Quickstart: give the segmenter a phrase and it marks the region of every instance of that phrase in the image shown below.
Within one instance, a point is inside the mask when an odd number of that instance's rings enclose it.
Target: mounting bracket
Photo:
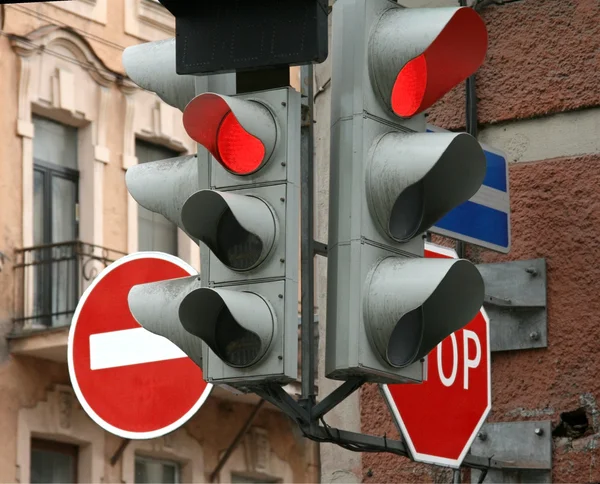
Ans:
[[[490,327],[491,351],[498,351],[517,350],[547,347],[547,284],[545,259],[535,259],[531,260],[477,265],[485,284],[485,294],[484,307],[490,319]]]
[[[551,483],[552,455],[552,436],[551,421],[525,421],[521,422],[488,423],[483,426],[471,447],[471,456],[493,456],[497,459],[504,461],[504,466],[500,468],[490,468],[482,481],[481,470],[475,469],[471,471],[471,483],[516,482],[545,483]]]

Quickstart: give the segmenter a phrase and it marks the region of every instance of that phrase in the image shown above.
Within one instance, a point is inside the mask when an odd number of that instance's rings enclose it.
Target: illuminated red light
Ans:
[[[265,150],[264,146],[260,140],[249,133],[242,127],[232,112],[229,112],[223,120],[219,128],[217,136],[217,148],[220,160],[225,167],[232,172],[238,174],[243,175],[251,173],[257,170],[261,165],[265,156]]]
[[[483,62],[487,48],[487,32],[483,21],[472,8],[460,8],[436,38],[424,52],[407,63],[399,73],[392,90],[391,103],[393,111],[398,115],[404,117],[411,117],[427,109],[449,91],[476,71]]]
[[[397,78],[392,91],[392,105],[394,112],[400,116],[410,117],[416,113],[419,109],[425,94],[427,83],[427,61],[423,54],[408,62],[400,72]]]
[[[227,97],[212,93],[204,93],[193,99],[186,107],[183,113],[183,123],[187,133],[195,141],[204,146],[225,169],[234,174],[242,176],[254,173],[261,168],[271,155],[275,143],[276,133],[276,128],[271,115],[267,109],[259,103]]]

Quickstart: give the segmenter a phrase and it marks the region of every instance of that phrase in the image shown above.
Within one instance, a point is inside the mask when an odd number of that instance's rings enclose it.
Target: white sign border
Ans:
[[[432,464],[454,468],[459,468],[478,433],[485,421],[491,410],[492,405],[491,384],[491,362],[490,339],[490,320],[483,307],[479,310],[486,322],[488,346],[488,404],[480,419],[458,458],[454,459],[446,458],[417,452],[413,442],[410,437],[405,424],[392,397],[387,384],[381,385],[382,390],[387,404],[393,415],[395,422],[399,429],[403,438],[408,445],[411,454],[414,461],[428,464]],[[426,242],[424,249],[454,258],[458,258],[457,252],[453,249]]]
[[[72,319],[68,337],[68,348],[67,355],[69,374],[74,391],[80,403],[90,418],[106,431],[123,438],[139,440],[156,438],[167,434],[179,428],[195,415],[211,393],[213,385],[207,382],[207,386],[196,403],[178,420],[160,429],[144,432],[133,432],[120,429],[107,422],[98,415],[87,402],[79,386],[75,372],[73,358],[73,343],[75,331],[80,313],[87,299],[97,284],[109,273],[118,267],[133,260],[144,259],[158,259],[173,263],[187,272],[192,276],[199,275],[193,267],[182,260],[172,255],[154,251],[140,252],[127,255],[119,259],[107,267],[98,275],[84,292],[78,303]]]

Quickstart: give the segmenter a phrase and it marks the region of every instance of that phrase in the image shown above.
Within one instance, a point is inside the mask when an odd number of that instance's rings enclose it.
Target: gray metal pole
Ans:
[[[472,75],[466,79],[466,92],[465,101],[466,119],[465,117],[466,125],[466,131],[477,139],[478,134],[477,119],[477,104],[475,84],[475,75]],[[461,241],[456,241],[456,250],[459,258],[464,258],[466,251],[466,244]],[[467,0],[459,0],[459,6],[467,6]]]
[[[301,85],[301,91],[303,96],[302,127],[301,180],[301,344],[301,401],[310,414],[313,405],[315,401],[315,390],[314,381],[315,377],[314,318],[314,235],[313,227],[314,221],[313,201],[314,191],[314,106],[313,65],[302,66]]]
[[[453,481],[452,479],[453,484],[460,484],[461,482],[461,470],[459,469],[454,469],[453,472]]]

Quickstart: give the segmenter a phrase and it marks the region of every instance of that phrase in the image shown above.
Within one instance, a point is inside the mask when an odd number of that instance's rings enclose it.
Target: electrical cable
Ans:
[[[45,21],[57,26],[68,28],[76,32],[80,35],[119,50],[123,51],[126,47],[106,39],[100,36],[95,35],[78,28],[74,27],[51,16],[22,6],[13,4],[9,8],[36,18],[41,21]]]
[[[90,63],[85,63],[61,53],[45,47],[30,40],[5,31],[0,31],[0,35],[4,36],[10,39],[18,38],[20,42],[24,43],[35,48],[42,49],[43,47],[43,52],[79,66],[85,69],[93,68],[99,71],[115,76],[119,79],[126,77],[125,75],[111,70],[105,67],[98,67]]]
[[[385,433],[383,438],[385,450],[382,451],[380,446],[373,446],[364,444],[345,442],[339,435],[339,429],[335,429],[328,425],[322,415],[319,419],[327,436],[326,438],[316,436],[307,432],[301,425],[300,429],[304,437],[319,443],[330,443],[338,446],[344,449],[355,452],[372,453],[378,453],[385,452],[404,457],[411,457],[401,450],[394,449],[387,446],[387,434]],[[484,480],[491,466],[491,458],[488,466],[464,464],[472,469],[480,470]],[[338,432],[337,436],[332,433],[332,429]],[[480,475],[480,482],[483,482]]]
[[[518,2],[524,0],[475,0],[475,1],[472,6],[474,10],[478,11],[490,5],[497,5],[499,6],[504,5],[510,3]]]

